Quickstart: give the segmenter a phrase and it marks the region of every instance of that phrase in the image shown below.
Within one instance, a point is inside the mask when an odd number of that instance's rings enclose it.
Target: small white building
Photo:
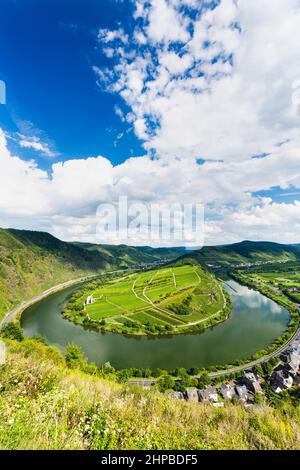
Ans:
[[[272,381],[276,383],[280,388],[284,389],[288,389],[292,387],[293,385],[293,377],[285,372],[283,369],[278,370],[274,371],[271,377]]]
[[[177,392],[173,391],[175,392],[166,392],[166,395],[170,397],[170,398],[184,400],[184,396],[182,392]]]
[[[216,388],[213,386],[211,386],[203,390],[199,390],[198,395],[199,393],[199,400],[202,402],[218,403],[218,394]]]
[[[88,296],[86,301],[86,305],[89,305],[94,303],[94,299],[92,295],[90,296]]]
[[[243,380],[243,381],[249,390],[253,393],[263,393],[259,382],[259,378],[253,372],[249,371],[245,373]]]
[[[220,388],[220,392],[224,399],[227,400],[232,400],[235,395],[236,395],[235,390],[233,384],[227,383],[223,383]]]
[[[224,402],[214,402],[212,405],[217,408],[221,408],[224,407]]]
[[[248,398],[248,391],[246,386],[244,385],[240,385],[242,386],[236,386],[236,392],[239,400],[243,402],[246,402]]]
[[[197,389],[187,389],[186,391],[186,395],[187,401],[194,402],[198,402],[199,400],[198,392]]]

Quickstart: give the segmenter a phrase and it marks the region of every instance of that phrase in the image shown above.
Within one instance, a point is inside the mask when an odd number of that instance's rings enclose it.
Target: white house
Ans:
[[[242,386],[236,386],[236,392],[240,401],[246,402],[248,398],[248,391],[246,386],[244,385],[240,385]]]
[[[227,400],[232,400],[235,395],[236,395],[235,390],[233,384],[227,383],[223,383],[220,388],[220,392],[224,399]]]
[[[274,382],[281,388],[285,389],[290,388],[293,386],[293,377],[290,375],[284,372],[285,371],[281,369],[279,370],[274,371],[271,377]]]
[[[250,371],[246,372],[243,378],[243,381],[249,390],[253,393],[263,393],[257,376],[253,373],[253,372]]]
[[[217,387],[211,386],[203,390],[199,390],[198,395],[199,393],[199,400],[202,402],[206,402],[217,403],[218,401],[218,394],[216,388]]]
[[[92,295],[90,296],[88,296],[86,301],[86,305],[89,305],[94,303],[94,299]]]

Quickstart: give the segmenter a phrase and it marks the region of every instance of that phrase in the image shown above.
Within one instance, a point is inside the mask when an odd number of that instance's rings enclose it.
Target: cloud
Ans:
[[[175,75],[184,73],[187,69],[191,67],[193,63],[193,61],[192,57],[188,54],[186,54],[181,57],[174,52],[163,52],[160,56],[159,60],[160,60],[161,65],[163,65],[171,74],[175,74]]]
[[[123,122],[132,127],[144,146],[146,155],[129,159],[114,167],[107,158],[100,156],[54,163],[49,175],[39,169],[34,160],[25,162],[8,151],[4,134],[0,134],[0,215],[6,225],[14,218],[15,223],[37,224],[63,238],[108,242],[114,238],[112,233],[107,240],[98,240],[95,234],[97,205],[101,203],[116,202],[120,196],[126,195],[131,203],[139,202],[169,204],[176,202],[205,204],[207,244],[234,242],[244,238],[265,239],[287,242],[299,241],[300,201],[284,203],[260,196],[261,192],[274,188],[300,188],[300,139],[298,102],[295,98],[295,84],[300,77],[300,1],[293,0],[222,0],[216,4],[193,0],[136,0],[132,29],[100,30],[99,36],[106,58],[111,58],[111,67],[93,66],[99,86],[121,97],[125,106],[116,106],[116,112]],[[42,142],[30,140],[32,150]]]
[[[98,38],[101,42],[108,43],[112,43],[118,41],[122,43],[127,43],[128,41],[128,37],[127,35],[122,28],[119,28],[119,29],[111,31],[112,30],[104,29],[100,29],[98,33]]]
[[[146,151],[154,150],[159,157],[166,155],[229,161],[249,159],[255,154],[275,152],[277,144],[288,139],[295,142],[295,149],[299,143],[299,118],[292,100],[292,85],[300,75],[300,15],[295,14],[299,4],[298,0],[274,0],[271,9],[269,0],[253,0],[250,7],[248,1],[222,0],[216,8],[203,5],[196,18],[187,11],[180,8],[180,2],[153,1],[136,4],[143,21],[143,26],[139,23],[133,31],[132,39],[106,77],[112,84],[109,90],[120,94],[132,111],[134,119],[139,122],[135,127],[137,136],[143,139]],[[147,39],[147,44],[140,48],[135,42],[136,30]],[[140,132],[141,121],[145,123],[146,131]],[[152,46],[153,41],[157,44],[154,50]],[[173,22],[168,15],[174,15]]]
[[[24,139],[26,138],[21,138],[19,141],[19,145],[24,148],[34,149],[35,150],[49,157],[54,157],[57,155],[56,152],[52,151],[47,143],[42,143],[38,138],[34,138],[29,140]]]
[[[229,213],[219,224],[210,224],[213,228],[218,227],[220,231],[214,234],[214,243],[222,243],[222,233],[226,233],[227,240],[234,242],[243,239],[251,239],[263,241],[267,241],[271,240],[280,243],[299,243],[300,217],[300,201],[295,201],[292,203],[274,203],[270,201],[266,201],[261,205],[255,205],[247,210]],[[239,231],[234,230],[238,225]]]
[[[283,241],[296,241],[298,230],[300,204],[273,205],[270,199],[255,197],[251,193],[287,182],[289,178],[299,186],[299,169],[298,160],[289,154],[288,148],[279,150],[277,157],[279,161],[285,153],[289,157],[279,165],[272,159],[253,159],[248,162],[238,162],[230,167],[223,162],[209,162],[199,165],[196,161],[187,163],[183,158],[154,159],[149,156],[131,158],[119,165],[113,167],[108,159],[100,156],[86,159],[77,159],[53,164],[50,175],[38,168],[34,161],[24,161],[8,152],[5,134],[0,130],[0,210],[1,224],[7,226],[13,225],[22,228],[30,228],[47,230],[62,238],[73,240],[77,239],[109,243],[115,238],[115,233],[108,233],[106,238],[101,240],[96,236],[97,208],[100,203],[117,203],[120,196],[127,196],[129,204],[144,202],[148,205],[158,203],[165,206],[176,203],[205,203],[206,223],[206,243],[221,243],[235,241],[252,235],[252,238],[277,238],[281,236]],[[269,215],[276,210],[280,212],[280,218]]]
[[[161,42],[168,43],[172,41],[185,42],[189,39],[189,34],[187,29],[188,23],[187,18],[179,13],[172,5],[165,0],[152,0],[150,8],[146,12],[145,19],[147,24],[146,31],[147,36],[152,42],[157,43]]]

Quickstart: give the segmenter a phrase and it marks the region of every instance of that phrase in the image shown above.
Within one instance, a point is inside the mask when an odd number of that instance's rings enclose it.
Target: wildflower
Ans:
[[[14,418],[12,418],[8,420],[8,425],[11,426],[12,426],[14,422]]]

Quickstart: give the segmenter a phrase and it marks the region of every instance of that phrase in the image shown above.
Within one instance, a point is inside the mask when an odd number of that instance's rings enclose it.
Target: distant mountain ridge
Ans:
[[[231,265],[245,263],[252,263],[260,261],[274,261],[289,260],[291,261],[300,260],[300,245],[294,245],[280,244],[272,242],[257,241],[245,241],[229,245],[213,246],[207,246],[182,256],[179,260],[193,261],[208,265],[216,266],[217,265],[224,267]]]
[[[154,248],[147,246],[136,247],[124,245],[110,245],[104,244],[104,245],[88,243],[75,242],[74,245],[85,249],[92,253],[97,252],[102,254],[109,263],[113,258],[119,267],[128,267],[144,263],[152,263],[156,261],[167,259],[175,259],[188,251],[184,247],[166,248]]]
[[[210,267],[218,265],[224,267],[232,265],[259,261],[300,260],[300,245],[287,245],[268,242],[258,242],[246,241],[229,245],[206,247],[196,251],[186,253],[185,248],[160,248],[105,245],[78,242],[74,243],[64,242],[45,232],[40,232],[10,229],[0,229],[0,318],[9,310],[24,300],[28,299],[53,286],[71,279],[109,269],[116,269],[128,267],[135,267],[142,264],[149,264],[159,261],[163,262],[173,260],[177,263],[190,262],[203,264]]]

